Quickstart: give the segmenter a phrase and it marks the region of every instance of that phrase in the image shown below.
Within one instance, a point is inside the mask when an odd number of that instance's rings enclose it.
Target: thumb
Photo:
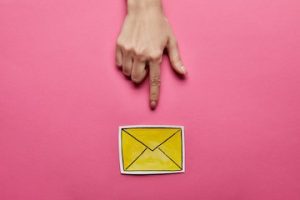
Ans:
[[[176,38],[173,36],[171,36],[168,42],[167,47],[168,52],[171,64],[174,70],[178,73],[182,75],[185,75],[187,73],[186,68],[185,68],[181,59],[177,42]]]

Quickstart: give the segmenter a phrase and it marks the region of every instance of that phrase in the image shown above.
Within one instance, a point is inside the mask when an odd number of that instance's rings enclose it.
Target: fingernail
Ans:
[[[150,104],[152,109],[154,109],[155,108],[157,104],[156,101],[152,100]]]
[[[182,67],[180,68],[183,74],[186,74],[187,72],[186,68],[184,66],[180,66]]]

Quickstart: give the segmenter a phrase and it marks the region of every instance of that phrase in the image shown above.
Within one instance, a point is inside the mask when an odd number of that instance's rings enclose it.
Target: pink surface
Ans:
[[[299,89],[300,63],[300,4],[298,0],[248,0],[244,1],[202,0],[179,0],[165,1],[165,8],[179,41],[183,59],[190,73],[185,81],[178,79],[165,59],[162,68],[162,94],[158,109],[153,113],[148,106],[148,84],[135,88],[114,66],[114,53],[115,41],[125,13],[125,1],[93,0],[19,0],[1,0],[0,5],[0,200],[25,200],[29,199],[50,200],[162,199],[249,200],[300,200],[300,142],[299,111],[300,93]],[[118,154],[118,126],[131,124],[167,124],[184,125],[186,133],[186,173],[179,175],[145,176],[120,176]]]

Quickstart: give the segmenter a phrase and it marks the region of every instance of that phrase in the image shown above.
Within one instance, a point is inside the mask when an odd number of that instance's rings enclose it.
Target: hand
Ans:
[[[162,60],[162,55],[165,48],[167,48],[169,56],[173,69],[178,73],[182,75],[186,74],[186,70],[182,63],[179,53],[177,42],[170,25],[164,15],[160,0],[128,0],[128,13],[126,17],[120,34],[117,41],[116,54],[116,62],[118,66],[122,67],[122,70],[125,75],[130,77],[133,82],[138,83],[142,82],[146,76],[149,67],[150,81],[150,105],[153,110],[156,107],[159,99],[160,79],[160,64]]]

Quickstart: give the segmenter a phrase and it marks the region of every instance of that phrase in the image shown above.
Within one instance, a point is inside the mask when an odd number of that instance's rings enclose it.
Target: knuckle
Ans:
[[[149,54],[149,58],[152,60],[160,60],[160,58],[162,54],[160,51],[153,51],[153,52]]]
[[[148,60],[147,55],[146,57],[143,53],[142,55],[137,56],[140,61],[142,62],[146,62]]]
[[[123,47],[124,45],[122,44],[124,44],[122,39],[120,38],[118,38],[117,41],[117,46],[119,47]]]
[[[128,77],[130,77],[130,73],[128,72],[123,71],[123,74]]]
[[[123,69],[123,74],[127,76],[130,76],[130,72],[131,73],[129,69],[125,67]]]
[[[141,75],[139,73],[133,72],[132,72],[131,76],[131,80],[136,83],[139,83],[141,80]]]
[[[131,76],[131,78],[132,82],[137,83],[139,83],[139,80],[134,78]]]
[[[156,87],[160,86],[161,82],[160,80],[160,76],[157,74],[156,74],[152,76],[151,79],[151,86],[155,86]]]
[[[144,54],[144,50],[139,48],[138,48],[134,50],[135,55],[139,57],[142,57]]]
[[[135,49],[133,53],[134,53],[135,57],[139,59],[137,60],[143,61],[147,61],[145,60],[149,59],[145,50],[143,49]]]
[[[152,91],[150,94],[150,99],[153,100],[157,100],[158,96],[158,95],[157,91]]]
[[[130,45],[124,45],[123,47],[125,51],[129,51],[127,52],[133,51],[133,47]]]
[[[135,83],[137,83],[137,84],[141,82],[141,78],[139,77],[131,76],[131,80]]]

